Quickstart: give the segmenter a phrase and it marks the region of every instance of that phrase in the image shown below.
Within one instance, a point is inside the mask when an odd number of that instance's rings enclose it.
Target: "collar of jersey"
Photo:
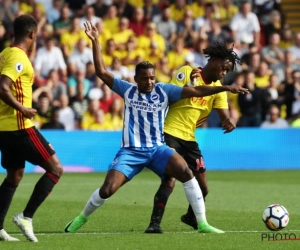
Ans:
[[[200,74],[202,79],[205,84],[206,85],[212,84],[210,83],[212,82],[207,82],[204,77],[203,75],[202,68],[199,67],[200,70],[201,68]]]

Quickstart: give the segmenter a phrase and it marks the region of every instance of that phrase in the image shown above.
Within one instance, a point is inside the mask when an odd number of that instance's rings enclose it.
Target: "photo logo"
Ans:
[[[300,235],[295,233],[262,233],[261,236],[261,241],[273,242],[282,241],[299,240],[300,240]]]

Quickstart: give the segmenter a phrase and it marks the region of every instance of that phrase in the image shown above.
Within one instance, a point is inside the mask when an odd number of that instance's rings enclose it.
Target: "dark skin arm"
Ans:
[[[236,120],[230,117],[230,114],[228,109],[216,109],[216,111],[217,111],[222,124],[222,130],[224,130],[224,133],[229,133],[235,129],[236,127]]]
[[[193,97],[202,97],[211,95],[226,91],[229,91],[233,93],[239,93],[243,94],[248,93],[248,89],[237,86],[206,86],[202,85],[204,86],[188,87],[184,87],[182,92],[181,99]],[[196,68],[194,68],[191,73],[190,76],[191,82],[192,80],[192,85],[195,85],[197,80],[200,76],[200,69]]]
[[[5,75],[1,75],[0,78],[0,99],[8,105],[18,111],[22,113],[24,117],[31,119],[33,118],[37,111],[35,109],[29,108],[24,107],[20,102],[18,102],[11,92],[11,86],[13,83],[14,82],[10,78]]]
[[[84,25],[86,34],[92,42],[92,46],[94,63],[96,72],[96,75],[110,88],[114,87],[113,86],[114,79],[114,75],[108,71],[104,62],[103,58],[101,54],[101,48],[98,39],[98,31],[96,27],[94,26],[89,22],[85,22]]]
[[[239,86],[198,86],[194,87],[184,87],[182,91],[181,98],[181,99],[193,97],[202,97],[211,95],[226,91],[229,91],[233,93],[242,93],[240,94],[248,93],[248,90]]]

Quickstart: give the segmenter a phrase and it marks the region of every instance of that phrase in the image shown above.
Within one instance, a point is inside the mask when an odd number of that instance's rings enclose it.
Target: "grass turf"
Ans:
[[[64,174],[52,193],[36,213],[33,222],[35,233],[39,240],[39,244],[28,242],[11,221],[13,215],[23,210],[35,183],[39,178],[41,174],[26,174],[15,195],[5,222],[5,229],[14,236],[19,238],[22,242],[0,242],[0,249],[11,250],[19,248],[23,250],[30,249],[56,250],[81,249],[147,250],[188,249],[230,250],[275,249],[294,250],[299,248],[300,240],[272,241],[272,236],[288,238],[293,234],[300,239],[299,182],[299,171],[246,171],[212,172],[207,173],[210,192],[206,200],[207,218],[210,224],[226,231],[226,234],[200,234],[179,221],[180,217],[187,210],[187,203],[181,183],[177,182],[174,191],[169,200],[162,224],[165,233],[161,235],[155,235],[143,234],[148,225],[152,207],[153,196],[157,189],[160,181],[152,172],[144,171],[123,187],[101,208],[94,213],[91,220],[76,234],[67,234],[63,233],[64,226],[81,211],[92,192],[103,183],[105,174],[101,173],[83,174]],[[286,229],[275,233],[266,229],[261,219],[262,212],[269,204],[279,203],[285,206],[290,214],[290,222]],[[4,175],[0,175],[0,179],[4,179]]]

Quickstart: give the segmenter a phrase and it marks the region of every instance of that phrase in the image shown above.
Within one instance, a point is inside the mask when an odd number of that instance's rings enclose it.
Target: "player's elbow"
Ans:
[[[6,86],[4,84],[0,84],[0,99],[2,99],[6,96],[7,90]]]

